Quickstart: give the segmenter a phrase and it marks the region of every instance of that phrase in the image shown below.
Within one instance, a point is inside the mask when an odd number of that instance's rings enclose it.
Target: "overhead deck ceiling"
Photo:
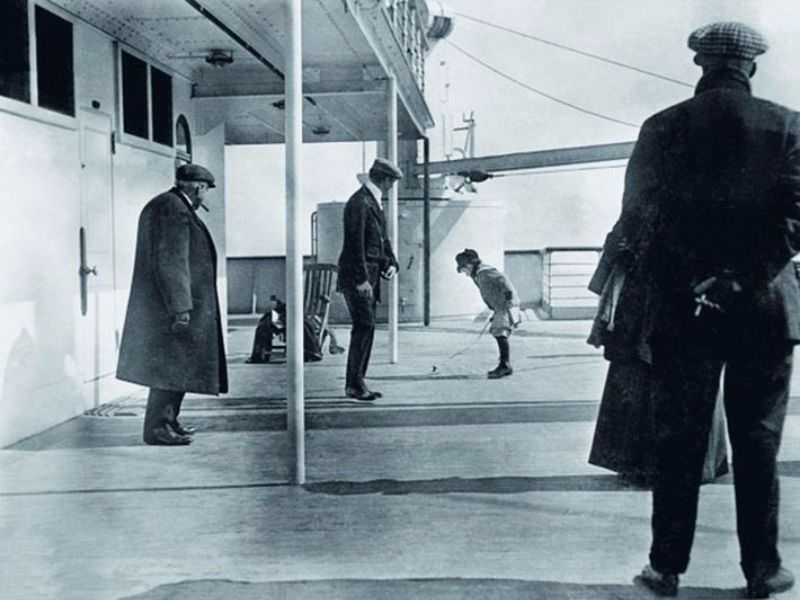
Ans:
[[[198,100],[198,134],[225,121],[227,144],[283,142],[283,96],[284,50],[287,38],[285,1],[281,0],[51,0],[58,5],[195,84],[194,95]],[[433,121],[386,15],[374,0],[302,0],[303,40],[304,140],[308,142],[384,140],[387,134],[385,65],[392,67],[398,81],[398,130],[400,138],[417,139]],[[233,62],[218,68],[205,61],[212,49],[232,53]]]

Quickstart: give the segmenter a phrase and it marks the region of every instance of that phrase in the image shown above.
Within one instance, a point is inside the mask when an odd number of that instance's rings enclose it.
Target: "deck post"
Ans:
[[[305,453],[303,331],[303,258],[300,245],[302,234],[300,216],[302,193],[302,13],[301,0],[286,0],[287,16],[287,35],[285,89],[285,144],[286,232],[286,273],[287,307],[286,342],[288,375],[287,380],[287,427],[289,435],[290,483],[297,485],[305,484]]]
[[[386,159],[397,165],[398,148],[397,87],[396,79],[393,74],[389,74],[387,85],[387,121]],[[395,277],[389,281],[388,315],[389,319],[389,357],[390,363],[394,364],[398,362],[398,328],[399,288],[400,268]],[[398,184],[395,184],[388,193],[388,217],[388,233],[393,248],[396,254],[399,252],[398,226]]]

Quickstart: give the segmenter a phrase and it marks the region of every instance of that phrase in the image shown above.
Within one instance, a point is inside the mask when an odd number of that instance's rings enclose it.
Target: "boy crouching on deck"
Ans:
[[[496,368],[488,372],[488,379],[497,379],[511,375],[513,370],[510,364],[510,356],[509,337],[513,328],[516,324],[511,313],[512,307],[518,305],[517,294],[509,279],[496,268],[481,262],[477,252],[472,249],[466,249],[456,255],[457,271],[470,277],[476,284],[485,303],[493,312],[490,331],[495,338],[499,349],[499,363]]]

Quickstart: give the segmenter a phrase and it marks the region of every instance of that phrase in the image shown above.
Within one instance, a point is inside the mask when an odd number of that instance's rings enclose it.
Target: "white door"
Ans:
[[[104,382],[113,380],[116,366],[117,336],[115,329],[115,296],[112,155],[111,122],[109,115],[97,111],[81,110],[80,116],[81,212],[78,239],[80,251],[78,273],[80,288],[80,309],[76,334],[77,355],[85,396],[94,407],[110,399],[104,396]]]

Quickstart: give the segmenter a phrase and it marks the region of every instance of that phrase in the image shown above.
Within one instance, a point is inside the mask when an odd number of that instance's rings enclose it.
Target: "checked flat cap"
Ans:
[[[757,56],[767,51],[768,45],[764,37],[752,28],[741,23],[735,22],[717,22],[699,28],[692,32],[688,39],[688,47],[698,53],[710,55],[734,57],[748,60],[752,60]]]

